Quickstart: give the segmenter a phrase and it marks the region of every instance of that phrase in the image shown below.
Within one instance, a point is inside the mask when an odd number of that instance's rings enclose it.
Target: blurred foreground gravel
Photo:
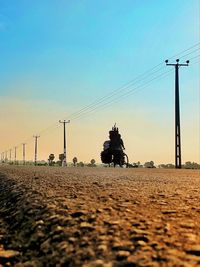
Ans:
[[[0,266],[24,266],[28,267],[39,266],[52,266],[117,267],[121,266],[140,267],[173,267],[183,267],[200,266],[200,170],[131,169],[93,168],[20,167],[8,166],[0,166]]]

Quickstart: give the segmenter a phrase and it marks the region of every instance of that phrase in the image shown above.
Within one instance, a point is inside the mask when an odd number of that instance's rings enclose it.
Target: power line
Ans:
[[[133,93],[137,89],[138,92],[139,87],[143,86],[145,88],[145,84],[151,81],[149,81],[145,82],[145,79],[149,78],[149,77],[163,69],[163,67],[160,67],[162,63],[158,64],[152,68],[146,71],[142,74],[133,79],[127,83],[111,92],[100,98],[90,104],[75,112],[69,115],[67,118],[70,118],[77,119],[95,110],[103,107],[115,102],[120,98],[127,96]],[[188,51],[200,45],[200,42],[199,42],[188,48],[169,58],[170,59],[171,59]],[[59,124],[58,123],[54,123],[53,125],[46,128],[40,131],[40,134],[52,128],[57,128]],[[146,83],[143,85],[141,85],[126,92],[123,91],[126,90],[133,86],[133,85],[138,83],[142,83],[142,82]],[[181,56],[180,58],[184,57],[189,54],[191,54],[199,50],[199,48],[185,55]],[[161,76],[165,74],[166,73],[163,73],[153,78],[152,81],[156,79],[161,75]],[[110,99],[111,99],[116,96],[114,99],[109,101],[110,102],[104,102]],[[117,96],[117,95],[121,93],[122,92],[121,96]],[[27,139],[27,142],[32,139],[28,138],[30,139]],[[200,55],[193,57],[192,59],[197,57]],[[157,69],[159,67],[161,68]]]
[[[149,77],[147,76],[151,75],[155,73],[150,73],[158,67],[164,64],[162,63],[160,63],[158,64],[152,68],[146,71],[142,74],[138,76],[134,79],[133,79],[127,83],[108,94],[107,94],[99,99],[98,99],[90,104],[84,107],[76,112],[73,113],[66,117],[71,119],[75,114],[75,116],[84,111],[88,109],[89,109],[95,105],[96,105],[104,101],[104,99],[109,98],[110,98],[114,95],[122,91],[123,90],[128,88],[134,84],[138,82],[136,81],[139,80],[140,81],[144,79],[144,77]],[[186,52],[199,45],[200,45],[200,42],[183,51],[175,55],[170,58],[171,59],[181,54]],[[162,67],[155,71],[156,72],[164,68]],[[199,48],[194,51],[196,51],[200,49],[200,48]]]
[[[190,61],[196,58],[200,57],[200,54],[191,58],[190,57]]]
[[[155,71],[154,72],[147,75],[145,76],[147,77],[140,80],[135,79],[135,82],[133,82],[128,85],[124,87],[119,90],[117,91],[119,92],[113,92],[113,93],[109,95],[109,94],[105,96],[98,101],[97,100],[95,104],[92,104],[88,106],[83,109],[81,109],[81,110],[70,115],[69,116],[70,119],[75,119],[73,118],[80,114],[81,114],[86,111],[91,109],[92,107],[92,109],[96,106],[108,100],[109,99],[111,99],[117,95],[119,95],[121,93],[123,94],[125,90],[129,89],[129,88],[134,86],[136,84],[143,82],[143,79],[145,82],[145,79],[160,71],[160,70],[164,68],[163,67]]]
[[[184,55],[180,57],[179,58],[179,59],[183,59],[184,58],[189,56],[187,55],[190,55],[200,50],[200,47],[191,52]]]
[[[146,76],[146,78],[150,75],[151,71],[155,70],[157,68],[162,65],[164,64],[161,62],[152,68],[146,71],[142,74],[138,76],[130,81],[126,83],[120,87],[109,93],[98,99],[94,101],[90,104],[85,106],[79,110],[67,116],[67,119],[72,119],[73,117],[78,115],[81,114],[87,110],[94,107],[96,105],[103,102],[104,100],[105,99],[110,98],[114,95],[123,90],[129,88],[132,84],[132,83],[137,81],[137,79],[139,83],[141,81],[145,78],[142,76]],[[169,59],[173,59],[173,58],[190,50],[200,45],[200,42],[199,42],[180,52],[169,58]],[[53,127],[57,127],[58,125],[58,123],[54,123],[54,124],[46,128],[39,133],[42,133],[46,131],[47,131]],[[156,72],[164,68],[164,65],[163,67],[156,71]]]
[[[155,77],[149,81],[148,82],[146,85],[140,86],[137,87],[130,90],[122,95],[119,96],[113,100],[110,101],[103,104],[99,106],[94,108],[86,113],[80,115],[74,118],[73,120],[79,119],[85,117],[91,112],[98,110],[98,111],[103,108],[109,106],[111,104],[117,103],[117,102],[121,101],[121,99],[133,94],[146,88],[155,80],[159,80],[161,78],[166,77],[170,72],[171,74],[172,70],[168,71],[167,71]]]
[[[113,103],[119,102],[123,97],[126,97],[134,93],[142,90],[150,86],[151,81],[158,80],[159,80],[167,76],[174,71],[170,70],[169,70],[153,78],[153,79],[149,81],[147,85],[140,86],[131,90],[123,95],[122,95],[115,99],[106,103],[102,104],[102,105],[95,108],[90,111],[87,112],[82,114],[81,115],[74,118],[73,120],[79,119],[85,117],[86,117],[91,113],[89,112],[95,113],[92,111],[98,111],[103,108],[108,106]],[[189,65],[193,65],[199,62],[198,60],[198,62],[194,62]],[[194,58],[196,58],[195,56]],[[136,90],[137,89],[139,90]]]
[[[119,97],[121,99],[122,97],[127,96],[131,94],[132,94],[132,92],[136,91],[140,91],[135,89],[139,89],[141,86],[141,85],[137,87],[132,89],[117,97],[117,98],[106,103],[103,103],[102,105],[95,107],[92,109],[88,111],[83,113],[84,118],[85,116],[85,114],[91,113],[89,112],[100,108],[108,104],[116,102],[115,99],[116,101]],[[160,77],[165,76],[167,75],[164,75],[173,71],[168,71],[166,72],[165,72],[155,77],[148,81],[146,82],[149,83],[154,80],[155,80]],[[82,118],[82,114],[78,115],[72,119]],[[145,88],[148,86],[143,86],[143,88]],[[194,58],[198,57],[197,55],[196,57],[192,57]],[[191,65],[193,65],[192,63]]]

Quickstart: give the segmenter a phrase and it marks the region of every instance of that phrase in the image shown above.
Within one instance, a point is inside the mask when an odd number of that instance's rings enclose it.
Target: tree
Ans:
[[[144,165],[144,167],[149,168],[155,168],[154,163],[153,161],[149,161],[151,162],[146,162]]]
[[[88,167],[96,167],[95,161],[96,163],[95,159],[91,159],[90,163],[87,164]]]
[[[166,164],[159,164],[158,167],[161,168],[167,168],[171,169],[175,168],[175,165],[174,165],[170,163]]]
[[[175,168],[175,165],[170,163],[169,162],[166,166],[168,167],[166,168]]]
[[[136,168],[138,167],[138,164],[134,162],[130,165],[133,165],[129,167]]]
[[[194,162],[188,161],[186,162],[184,162],[186,163],[182,165],[183,168],[188,169],[200,169],[200,164]],[[161,164],[160,163],[159,168],[167,168],[171,169],[175,168],[175,165],[170,163],[166,164]]]
[[[62,163],[64,159],[64,154],[59,154],[59,161],[57,162],[59,166],[62,166]]]
[[[64,154],[59,154],[59,160],[62,162],[64,159]]]
[[[200,169],[200,165],[197,163],[188,161],[184,163],[186,164],[183,165],[184,168],[189,169]]]
[[[78,161],[77,157],[75,157],[74,156],[73,161],[74,166],[76,166],[76,165]]]
[[[91,163],[92,166],[95,166],[95,161],[96,163],[95,159],[91,159],[90,163]]]
[[[84,163],[82,162],[80,162],[76,165],[79,167],[84,167]]]
[[[161,168],[166,168],[166,165],[164,164],[159,164],[158,167]]]
[[[50,154],[48,159],[49,163],[49,166],[52,166],[53,165],[53,161],[55,158],[54,154]]]

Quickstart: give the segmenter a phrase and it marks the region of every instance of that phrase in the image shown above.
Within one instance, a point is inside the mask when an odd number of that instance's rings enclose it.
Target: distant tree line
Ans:
[[[59,160],[55,161],[55,156],[52,152],[48,157],[47,162],[43,160],[42,161],[38,161],[37,164],[39,166],[47,166],[45,165],[54,166],[62,166],[62,163],[64,159],[64,154],[59,154]],[[79,162],[77,157],[72,158],[72,163],[68,162],[68,166],[81,167],[87,166],[88,167],[97,167],[97,165],[95,159],[91,159],[89,163],[85,163],[82,161]],[[131,168],[156,168],[154,161],[150,161],[146,162],[142,165],[140,161],[137,162],[129,163],[128,167]],[[195,162],[187,161],[182,166],[183,169],[200,169],[200,164],[199,164]],[[166,163],[168,164],[160,164],[157,166],[158,168],[171,169],[175,168],[175,165],[171,163]],[[11,161],[5,160],[0,162],[5,163],[7,163],[11,165],[23,165],[23,162],[18,160],[15,161]],[[27,161],[26,160],[25,165],[34,165],[34,161]],[[100,165],[106,167],[108,166],[104,164],[103,164]]]
[[[183,166],[183,168],[188,169],[200,169],[200,164],[193,162],[187,161]]]
[[[182,168],[187,169],[200,169],[200,164],[194,162],[186,161],[188,162],[184,162],[186,163],[182,165]],[[157,166],[160,168],[175,168],[175,165],[170,163],[168,164],[161,164]]]
[[[132,168],[156,168],[153,161],[146,162],[143,164],[142,165],[139,161],[136,163],[129,164],[129,167]],[[182,165],[183,170],[184,169],[200,169],[200,164],[199,164],[195,162],[186,161],[188,162],[184,162],[186,163]],[[159,164],[157,167],[160,168],[171,169],[175,168],[175,165],[171,163],[167,163],[169,164]]]
[[[72,163],[68,163],[68,166],[81,167],[87,166],[90,167],[95,167],[98,166],[94,163],[96,163],[95,159],[91,159],[90,163],[83,163],[81,160],[79,163],[77,157],[75,157],[72,159]],[[64,159],[64,154],[59,154],[59,160],[54,162],[55,158],[54,154],[50,154],[48,160],[49,167],[50,166],[62,166],[62,163]]]

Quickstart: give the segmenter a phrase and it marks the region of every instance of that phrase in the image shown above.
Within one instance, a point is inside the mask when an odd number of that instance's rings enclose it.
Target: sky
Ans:
[[[79,161],[88,162],[93,158],[100,163],[100,154],[103,142],[108,139],[108,133],[112,126],[116,123],[121,133],[130,162],[144,162],[152,160],[157,164],[164,163],[174,163],[174,68],[165,66],[164,60],[169,58],[173,64],[178,56],[182,64],[190,58],[189,66],[180,68],[181,137],[182,145],[182,162],[191,161],[200,162],[200,56],[200,0],[108,0],[79,0],[75,1],[69,0],[17,0],[0,0],[0,153],[9,150],[17,147],[17,158],[22,159],[22,143],[26,143],[26,157],[30,160],[34,160],[34,140],[33,135],[40,135],[38,142],[38,160],[47,160],[50,153],[54,153],[57,160],[59,155],[63,150],[63,125],[58,123],[59,120],[70,119],[67,129],[67,160],[71,161],[75,155]]]

